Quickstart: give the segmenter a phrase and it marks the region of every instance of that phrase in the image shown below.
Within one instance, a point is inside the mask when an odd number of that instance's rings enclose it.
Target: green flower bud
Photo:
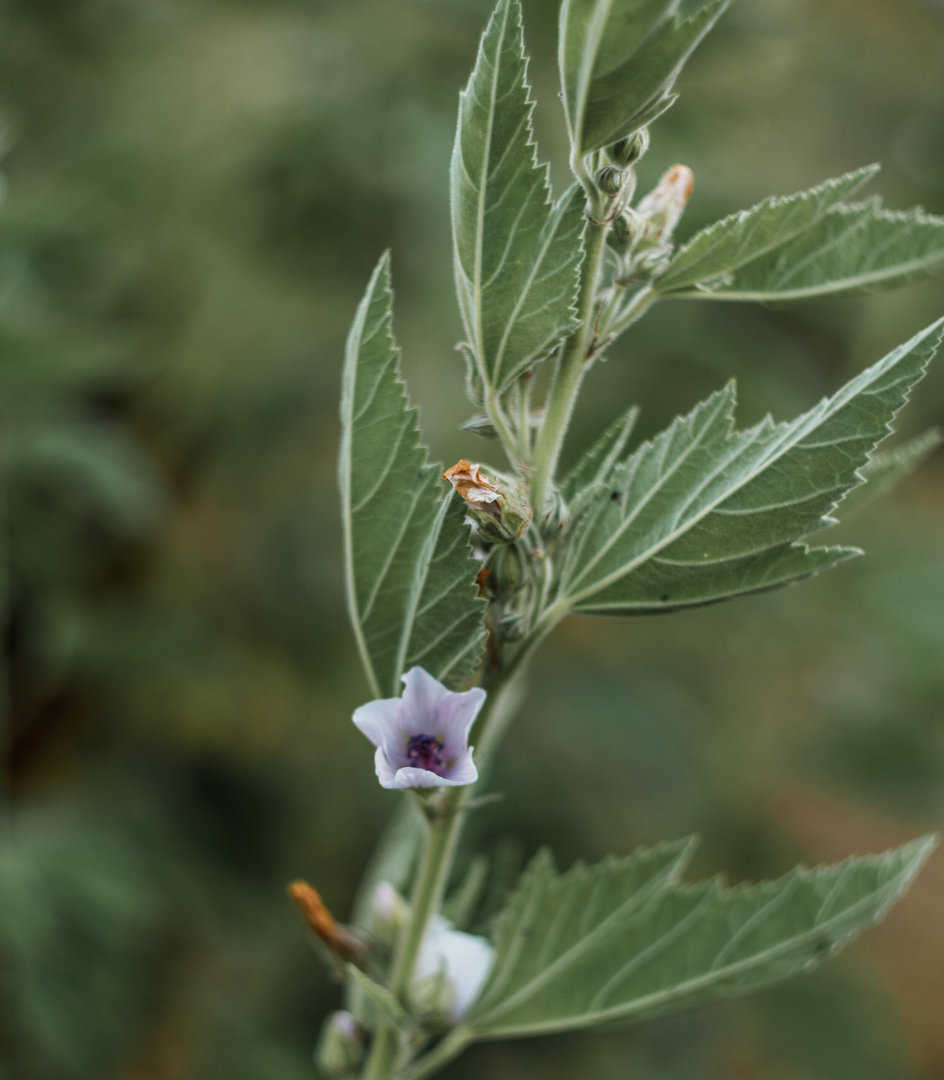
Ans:
[[[614,220],[607,235],[607,243],[621,256],[631,250],[645,229],[645,225],[633,211],[626,211]]]
[[[507,544],[493,552],[490,562],[490,584],[494,592],[507,596],[516,591],[525,577],[525,570],[522,564],[522,555],[517,545]]]
[[[649,146],[649,134],[647,128],[641,128],[632,134],[619,140],[607,149],[607,155],[615,165],[624,168],[637,162],[646,152]]]
[[[595,183],[598,189],[604,194],[608,196],[614,196],[618,194],[622,187],[623,183],[623,174],[621,170],[612,166],[605,166],[597,172],[595,179]]]
[[[619,254],[625,254],[631,246],[634,238],[625,215],[619,215],[612,223],[607,235],[607,242],[611,248]]]
[[[365,927],[372,939],[386,946],[392,946],[409,916],[409,905],[389,882],[380,881],[372,894]]]
[[[454,998],[454,991],[446,968],[443,963],[436,972],[416,980],[411,987],[409,995],[410,1003],[417,1013],[429,1020],[437,1020],[445,1026]]]
[[[514,540],[521,536],[531,517],[531,509],[513,482],[501,477],[501,483],[495,483],[483,473],[480,465],[461,459],[441,475],[449,481],[464,500],[481,539],[487,543],[502,543]]]
[[[355,1073],[363,1057],[364,1048],[358,1027],[352,1015],[348,1011],[340,1010],[331,1014],[323,1026],[316,1052],[316,1063],[325,1075],[335,1077],[351,1076]]]

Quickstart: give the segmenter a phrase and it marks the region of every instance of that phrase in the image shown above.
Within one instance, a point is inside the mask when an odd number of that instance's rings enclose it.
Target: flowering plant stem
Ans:
[[[469,787],[453,788],[446,799],[447,807],[435,815],[428,815],[428,828],[421,862],[413,890],[410,916],[405,925],[397,946],[389,987],[392,994],[399,999],[405,996],[411,980],[418,953],[432,917],[439,907],[452,861],[461,825],[462,809]],[[364,1073],[364,1080],[381,1080],[391,1075],[399,1041],[397,1028],[389,1022],[379,1028]]]
[[[461,828],[473,787],[463,786],[442,790],[442,800],[432,811],[423,806],[427,824],[424,847],[411,898],[410,914],[399,936],[389,983],[390,992],[399,999],[406,997],[416,964],[418,954],[432,918],[440,908],[444,890],[451,868]],[[486,765],[520,700],[520,695],[515,692],[516,678],[533,651],[552,627],[542,625],[507,663],[489,674],[482,682],[489,694],[476,728],[477,756],[481,765]],[[364,1080],[385,1080],[393,1075],[399,1044],[399,1035],[395,1025],[386,1021],[379,1026],[362,1076]],[[457,1038],[461,1029],[457,1029],[424,1060],[432,1061],[435,1054],[437,1065],[459,1053],[465,1044]],[[428,1074],[421,1061],[412,1075],[420,1077]],[[441,1056],[447,1042],[453,1048],[446,1058]]]
[[[777,196],[707,226],[680,246],[673,235],[694,185],[691,168],[674,164],[635,206],[636,163],[649,146],[648,126],[671,104],[680,67],[726,6],[726,0],[687,4],[633,0],[562,0],[560,74],[575,185],[556,200],[535,146],[520,0],[498,0],[460,105],[450,182],[456,286],[466,340],[467,390],[478,411],[466,427],[500,441],[514,473],[507,476],[462,458],[443,473],[430,462],[400,372],[389,255],[380,259],[358,308],[345,348],[340,463],[348,607],[375,700],[359,705],[351,720],[373,745],[379,785],[410,792],[366,876],[358,906],[381,932],[364,944],[365,972],[350,967],[349,1005],[327,1020],[318,1057],[326,1075],[367,1080],[426,1080],[473,1041],[601,1027],[756,987],[810,967],[878,918],[904,892],[935,844],[929,837],[884,854],[794,873],[759,887],[680,884],[693,844],[687,839],[559,873],[547,851],[534,857],[487,937],[468,933],[489,860],[478,857],[442,911],[466,813],[482,803],[470,786],[486,771],[520,701],[524,671],[532,653],[568,614],[646,615],[693,608],[798,582],[860,553],[855,548],[808,546],[843,497],[883,467],[873,454],[941,341],[941,318],[793,421],[737,429],[732,382],[631,450],[635,405],[606,427],[560,482],[558,464],[585,373],[611,342],[663,298],[776,301],[862,289],[944,264],[944,219],[845,202],[875,171],[865,167],[793,196]],[[554,357],[540,427],[533,425],[530,394],[542,381],[537,365]],[[338,928],[314,919],[312,928],[330,946]],[[399,895],[416,863],[409,906]],[[402,697],[379,695],[403,681]],[[443,495],[440,474],[460,496]]]
[[[606,201],[594,193],[589,200],[585,247],[578,304],[579,325],[565,341],[556,372],[548,394],[544,418],[537,439],[534,455],[531,503],[539,520],[545,511],[548,492],[556,470],[564,439],[594,343],[594,308],[605,261],[606,239],[609,224],[604,217]]]

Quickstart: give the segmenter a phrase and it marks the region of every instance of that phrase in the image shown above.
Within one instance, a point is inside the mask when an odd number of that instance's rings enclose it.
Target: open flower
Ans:
[[[422,668],[416,665],[402,677],[405,687],[402,697],[376,700],[356,708],[352,721],[376,747],[375,767],[380,786],[390,789],[423,788],[466,785],[476,781],[478,774],[468,742],[469,731],[485,699],[485,691],[479,688],[459,693],[451,692]]]
[[[495,951],[485,938],[454,930],[449,922],[441,916],[435,916],[431,923],[419,951],[411,992],[415,1004],[425,1011],[441,1014],[455,1023],[466,1013],[479,994],[491,969]]]

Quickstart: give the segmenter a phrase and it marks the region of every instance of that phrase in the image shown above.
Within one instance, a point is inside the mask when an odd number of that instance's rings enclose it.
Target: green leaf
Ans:
[[[728,0],[712,0],[686,19],[678,16],[679,0],[564,0],[560,11],[559,64],[565,114],[574,152],[581,156],[613,142],[648,123],[673,103],[672,87],[691,53],[725,10]]]
[[[933,428],[888,450],[873,453],[861,471],[865,483],[854,489],[843,503],[843,516],[848,517],[851,512],[856,512],[887,493],[944,442],[940,429]]]
[[[600,484],[604,484],[624,451],[639,414],[638,408],[634,405],[608,427],[599,438],[585,453],[568,473],[561,484],[561,495],[569,507],[580,494]]]
[[[797,541],[834,521],[829,515],[841,498],[863,480],[859,472],[873,447],[889,433],[892,421],[936,350],[944,320],[937,321],[851,381],[836,394],[789,423],[775,423],[768,417],[747,431],[733,431],[734,387],[730,383],[613,469],[607,491],[584,518],[572,557],[562,571],[561,604],[575,610],[615,614],[650,612],[703,604],[770,588],[813,574],[858,552],[847,548],[808,549]]]
[[[877,199],[862,203],[835,207],[812,228],[785,245],[753,261],[729,278],[703,284],[697,292],[685,293],[685,297],[741,301],[782,302],[828,295],[848,295],[897,285],[944,269],[944,217],[928,215],[919,209],[901,212],[884,210]]]
[[[829,180],[809,190],[784,197],[769,197],[751,208],[731,215],[702,230],[680,248],[656,283],[658,292],[666,293],[728,274],[749,262],[784,245],[816,224],[829,210],[848,197],[877,173],[880,166],[870,165]]]
[[[690,839],[641,850],[626,858],[609,858],[591,869],[579,863],[564,875],[555,875],[551,854],[544,850],[533,859],[496,922],[493,940],[496,957],[492,972],[469,1017],[470,1025],[479,1031],[493,1011],[533,982],[544,982],[557,969],[566,969],[575,945],[603,936],[625,924],[681,875],[694,850],[694,839]]]
[[[485,855],[479,855],[470,860],[460,883],[452,894],[443,905],[443,916],[458,929],[463,930],[469,926],[474,912],[482,897],[489,872],[489,860]]]
[[[500,0],[482,37],[474,70],[462,95],[450,174],[456,287],[467,343],[482,383],[499,392],[549,352],[575,325],[584,220],[584,195],[576,185],[552,206],[547,167],[538,164],[532,124],[534,104],[528,84],[520,0]]]
[[[393,338],[389,259],[386,254],[378,263],[356,315],[346,345],[341,404],[342,438],[339,465],[348,607],[359,649],[373,692],[378,696],[398,696],[402,671],[417,663],[449,686],[461,685],[477,665],[483,642],[483,603],[475,596],[476,563],[472,560],[463,508],[439,480],[440,466],[427,464],[427,453],[420,443],[415,409],[409,405],[399,371],[399,351]]]
[[[713,997],[742,993],[810,969],[884,914],[906,890],[937,843],[931,835],[884,854],[850,859],[836,865],[812,869],[798,868],[774,882],[724,889],[718,881],[688,887],[661,879],[658,887],[640,888],[629,874],[624,885],[608,863],[555,875],[549,859],[539,856],[523,877],[502,916],[495,941],[496,957],[492,975],[465,1022],[475,1037],[491,1039],[573,1029],[660,1014]],[[645,857],[637,855],[619,865],[625,866]]]

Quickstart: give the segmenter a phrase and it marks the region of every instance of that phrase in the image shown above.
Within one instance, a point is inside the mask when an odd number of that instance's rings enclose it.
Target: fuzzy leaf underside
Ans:
[[[528,82],[520,0],[500,0],[482,37],[474,70],[462,95],[450,174],[456,287],[467,343],[482,383],[500,392],[547,354],[574,327],[585,218],[583,193],[575,186],[552,205],[547,166],[538,164],[532,124],[533,100]]]
[[[408,402],[399,371],[399,351],[393,337],[389,258],[385,255],[378,263],[357,312],[346,345],[341,404],[342,440],[339,464],[348,606],[360,653],[375,696],[399,696],[402,671],[417,663],[449,686],[461,686],[478,664],[483,642],[483,603],[475,595],[476,564],[472,558],[462,502],[443,490],[439,466],[429,464],[419,436],[416,411]]]
[[[685,19],[678,15],[679,0],[564,0],[560,11],[559,62],[563,102],[573,149],[581,156],[609,144],[645,125],[671,105],[673,86],[689,56],[725,10],[728,0],[711,0]]]
[[[611,857],[591,868],[579,863],[563,875],[555,874],[551,853],[542,850],[531,862],[495,923],[493,938],[496,960],[489,978],[476,1002],[469,1022],[478,1028],[477,1017],[486,1017],[519,987],[534,980],[545,980],[550,969],[567,966],[571,945],[581,946],[589,938],[608,935],[682,874],[695,847],[693,838],[639,851],[626,858]],[[534,942],[533,929],[541,925],[541,947]],[[539,911],[545,914],[543,923],[538,920]]]
[[[561,484],[561,494],[566,505],[570,506],[582,493],[595,486],[604,483],[623,453],[638,416],[639,409],[634,405],[611,424],[570,470]]]
[[[667,293],[727,274],[794,239],[808,230],[832,208],[847,198],[877,173],[878,165],[870,165],[826,181],[811,189],[783,197],[773,196],[748,209],[733,214],[700,231],[677,251],[655,285],[660,293]]]
[[[880,918],[906,890],[935,846],[934,837],[925,837],[882,855],[853,858],[832,866],[796,870],[775,881],[726,889],[717,881],[686,887],[673,880],[685,859],[681,855],[670,872],[648,877],[643,867],[654,858],[650,852],[557,875],[549,858],[539,855],[524,874],[502,917],[495,940],[496,960],[489,982],[465,1022],[477,1038],[500,1038],[568,1030],[662,1014],[709,998],[746,992],[809,969]],[[643,884],[634,881],[627,867],[638,861]]]
[[[875,291],[944,271],[944,217],[927,214],[920,210],[892,211],[883,208],[877,198],[862,203],[833,207],[815,226],[778,248],[749,263],[728,278],[702,284],[697,291],[684,293],[686,297],[735,301],[786,302],[826,295],[839,296]]]
[[[834,521],[829,515],[846,493],[863,481],[860,472],[873,448],[891,431],[891,422],[937,349],[943,320],[937,321],[845,385],[841,390],[791,422],[776,423],[769,417],[745,431],[733,430],[734,388],[730,383],[617,465],[608,478],[608,486],[580,522],[563,567],[561,593],[569,607],[579,611],[619,614],[672,610],[772,588],[815,573],[858,553],[850,548],[806,548],[800,540]]]

